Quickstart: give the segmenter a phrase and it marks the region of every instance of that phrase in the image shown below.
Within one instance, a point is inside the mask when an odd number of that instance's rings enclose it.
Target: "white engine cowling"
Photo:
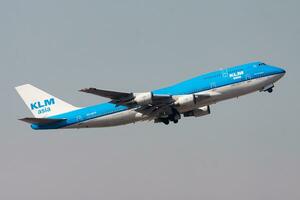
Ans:
[[[144,93],[135,93],[134,95],[134,99],[133,101],[138,104],[141,105],[147,105],[152,103],[152,100],[153,96],[152,92],[148,92]]]
[[[196,104],[196,100],[194,95],[192,94],[190,95],[185,95],[178,97],[178,98],[175,103],[176,106],[180,106],[185,107],[194,106]]]
[[[191,111],[189,111],[185,113],[184,112],[184,117],[189,117],[193,116],[195,117],[199,117],[207,115],[211,113],[210,111],[210,107],[209,106],[205,106]]]

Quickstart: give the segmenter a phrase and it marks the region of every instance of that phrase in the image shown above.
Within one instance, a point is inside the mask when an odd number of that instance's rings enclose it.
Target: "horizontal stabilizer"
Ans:
[[[43,118],[31,118],[27,117],[29,118],[18,119],[20,120],[31,124],[44,125],[53,124],[59,122],[65,121],[67,119],[59,119]]]

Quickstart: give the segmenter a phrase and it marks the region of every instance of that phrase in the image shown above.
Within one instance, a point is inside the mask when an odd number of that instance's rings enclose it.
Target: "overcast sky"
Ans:
[[[281,199],[300,200],[300,183],[299,78],[300,26],[299,1],[264,0],[190,1],[161,0],[137,1],[130,0],[110,1],[39,1],[0,1],[0,30],[1,104],[0,153],[0,199],[11,200],[24,199],[29,200],[54,199],[71,200],[94,199],[163,200],[202,199],[211,200],[220,199],[225,200]],[[16,119],[32,116],[13,88],[18,85],[30,83],[76,106],[87,106],[107,101],[99,97],[78,92],[81,88],[92,87],[130,92],[141,92],[162,87],[209,71],[253,61],[261,61],[285,68],[288,74],[277,84],[273,93],[257,93],[217,104],[212,106],[212,114],[206,117],[183,119],[179,124],[167,126],[150,122],[113,128],[45,131],[34,131],[26,124]]]

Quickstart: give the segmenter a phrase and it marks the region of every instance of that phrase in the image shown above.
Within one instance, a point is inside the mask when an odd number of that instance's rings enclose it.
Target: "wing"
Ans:
[[[131,99],[133,98],[133,93],[119,92],[114,91],[104,90],[93,88],[85,88],[87,89],[83,89],[79,90],[79,91],[96,95],[107,98],[114,100]]]
[[[136,111],[148,116],[151,120],[162,117],[168,117],[176,112],[176,104],[175,106],[176,99],[172,95],[164,94],[153,94],[152,92],[144,93],[136,93],[120,92],[114,91],[104,90],[93,88],[87,88],[79,91],[92,94],[111,99],[111,103],[118,105],[123,105],[135,108]],[[213,93],[208,93],[194,94],[194,97],[197,102],[205,101],[207,99],[214,96],[218,95],[218,93]],[[148,99],[142,102],[138,101],[139,97],[143,100]]]
[[[59,122],[65,121],[67,119],[59,119],[43,118],[31,118],[27,117],[29,118],[25,118],[19,119],[19,120],[32,124],[44,125],[53,124]]]
[[[171,95],[161,95],[153,94],[152,92],[144,93],[134,93],[120,92],[114,91],[104,90],[93,88],[86,88],[78,91],[92,94],[111,99],[111,103],[113,103],[117,105],[123,105],[130,106],[141,105],[136,101],[136,98],[141,97],[145,98],[148,97],[150,101],[143,102],[142,106],[152,105],[156,105],[162,103],[167,103],[173,100]]]

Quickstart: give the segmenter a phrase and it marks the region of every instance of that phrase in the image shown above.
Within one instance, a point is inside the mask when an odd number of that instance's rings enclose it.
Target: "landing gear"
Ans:
[[[170,121],[169,118],[157,118],[157,120],[156,118],[154,122],[157,123],[164,123],[165,125],[169,125]]]
[[[168,118],[164,118],[163,120],[162,118],[162,121],[165,125],[169,125],[169,121],[170,122]]]
[[[173,124],[177,124],[179,121],[180,118],[181,120],[181,116],[180,114],[176,109],[172,109],[172,114],[164,116],[164,117],[159,118],[155,119],[155,121],[153,122],[158,123],[164,123],[165,125],[169,125],[171,120],[173,122],[175,123]]]
[[[265,86],[261,91],[272,93],[273,92],[274,84],[270,84],[272,85]]]
[[[269,88],[267,91],[267,92],[272,93],[273,92],[273,88]]]
[[[179,121],[179,119],[165,118],[160,118],[162,119],[158,120],[166,125],[169,125],[170,121],[173,121],[176,125]]]
[[[175,109],[173,109],[173,114],[168,117],[169,120],[174,122],[174,124],[177,124],[179,120],[180,118],[181,120],[181,116],[179,112]]]

